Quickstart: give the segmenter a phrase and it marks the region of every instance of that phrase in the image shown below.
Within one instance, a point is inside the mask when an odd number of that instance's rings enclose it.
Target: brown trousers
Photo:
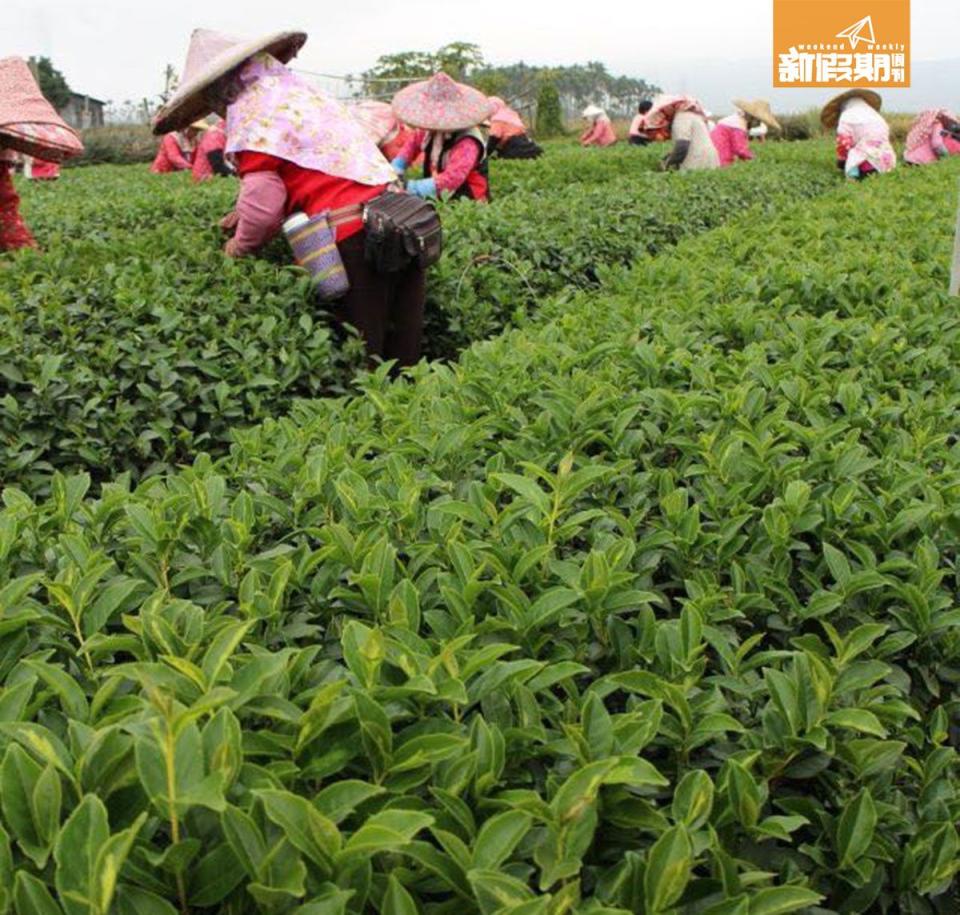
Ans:
[[[413,365],[419,360],[423,328],[425,295],[425,270],[415,266],[394,274],[380,274],[367,263],[364,254],[365,232],[361,231],[337,245],[350,283],[350,292],[332,305],[337,321],[354,326],[364,340],[369,354],[387,360],[396,360],[399,366]]]

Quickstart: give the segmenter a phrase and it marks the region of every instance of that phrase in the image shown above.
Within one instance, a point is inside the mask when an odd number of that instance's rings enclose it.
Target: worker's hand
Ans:
[[[235,231],[239,221],[239,217],[236,211],[233,211],[226,215],[219,223],[219,227],[224,233],[231,234]]]
[[[233,258],[239,258],[244,255],[239,250],[239,244],[235,238],[231,238],[224,244],[223,253],[227,256]]]
[[[434,178],[426,178],[407,182],[406,188],[409,193],[422,198],[435,197],[437,196],[436,184]]]

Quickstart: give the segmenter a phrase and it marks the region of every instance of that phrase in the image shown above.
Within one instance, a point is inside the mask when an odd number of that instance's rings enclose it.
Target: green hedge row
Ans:
[[[0,373],[5,383],[0,420],[0,476],[34,491],[43,491],[53,469],[87,468],[99,482],[123,471],[146,475],[182,462],[199,449],[222,454],[234,428],[286,411],[295,398],[335,394],[347,388],[360,362],[357,340],[337,341],[322,309],[311,304],[308,285],[279,241],[263,259],[225,261],[215,223],[232,204],[237,184],[225,180],[194,187],[186,176],[153,176],[141,168],[102,167],[69,172],[56,187],[24,187],[24,211],[47,252],[11,255],[0,275]],[[788,174],[773,159],[722,175],[676,176],[626,172],[621,185],[557,187],[557,173],[546,171],[542,191],[515,191],[489,207],[451,206],[444,211],[447,253],[432,275],[426,348],[431,356],[450,357],[474,340],[494,333],[535,306],[539,298],[567,285],[595,285],[603,270],[717,225],[750,205],[784,206],[821,191],[836,180],[824,164],[799,165]]]

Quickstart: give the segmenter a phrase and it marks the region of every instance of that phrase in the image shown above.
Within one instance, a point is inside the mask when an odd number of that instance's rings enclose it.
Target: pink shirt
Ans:
[[[454,144],[447,155],[441,171],[436,172],[432,175],[438,192],[454,193],[462,187],[480,163],[482,153],[480,148],[473,138],[464,137]],[[409,163],[420,155],[427,137],[427,131],[417,130],[410,135],[398,156]]]
[[[176,133],[168,133],[163,137],[154,161],[150,170],[155,173],[167,173],[176,171],[187,170],[191,169],[191,161],[188,154],[182,150]]]
[[[754,159],[754,153],[750,150],[749,139],[745,121],[737,115],[733,115],[720,121],[711,133],[711,139],[718,153],[721,168],[729,166],[739,159],[748,161]]]
[[[613,145],[618,141],[611,122],[608,117],[598,117],[593,124],[581,137],[581,145],[586,146],[592,146],[605,147]]]

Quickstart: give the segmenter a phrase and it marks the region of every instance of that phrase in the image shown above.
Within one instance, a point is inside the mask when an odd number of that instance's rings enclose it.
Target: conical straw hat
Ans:
[[[454,81],[447,73],[440,72],[427,80],[408,85],[394,97],[392,105],[395,115],[404,123],[413,127],[436,131],[450,131],[466,129],[476,126],[487,120],[492,112],[492,107],[486,95],[476,89]]]
[[[307,39],[307,33],[299,31],[279,31],[253,40],[236,38],[213,30],[195,29],[191,36],[187,57],[180,85],[172,97],[155,115],[153,129],[157,135],[180,129],[209,114],[212,107],[204,92],[219,78],[229,73],[256,53],[265,52],[285,63],[294,58]]]
[[[880,95],[871,89],[855,88],[846,91],[832,98],[824,107],[821,113],[821,123],[828,128],[833,128],[837,126],[844,104],[853,98],[861,98],[877,111],[881,111],[882,99]]]
[[[0,148],[6,147],[49,161],[57,161],[83,153],[83,146],[77,134],[72,130],[43,96],[26,61],[18,57],[0,59]]]
[[[768,102],[762,99],[750,100],[734,99],[733,104],[748,115],[760,121],[770,127],[777,130],[781,130],[781,126],[774,115]]]

